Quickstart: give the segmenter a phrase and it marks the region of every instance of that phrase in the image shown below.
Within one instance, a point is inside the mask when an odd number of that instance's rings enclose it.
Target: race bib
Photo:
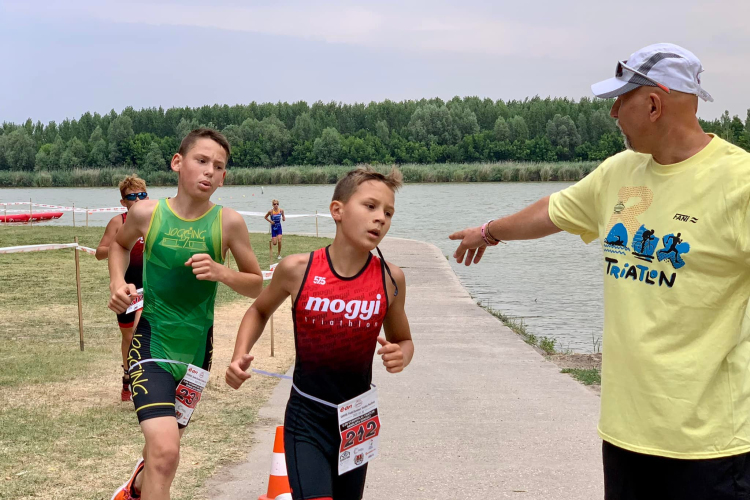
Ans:
[[[131,305],[127,308],[126,313],[131,313],[135,311],[143,308],[143,289],[141,288],[136,290],[136,295],[133,295]]]
[[[367,463],[378,455],[378,438],[380,427],[376,387],[357,397],[338,405],[338,420],[341,439],[339,457],[338,474],[340,475],[359,467]]]
[[[203,389],[206,387],[209,377],[209,372],[193,365],[189,364],[185,376],[177,387],[175,397],[175,413],[178,423],[186,427],[196,406],[200,400]]]

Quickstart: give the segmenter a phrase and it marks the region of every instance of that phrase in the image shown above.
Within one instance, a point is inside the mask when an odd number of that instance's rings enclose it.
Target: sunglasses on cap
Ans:
[[[141,192],[137,193],[131,193],[124,196],[124,200],[125,199],[129,201],[135,201],[136,199],[143,200],[148,197],[148,193],[146,192]]]
[[[670,89],[664,85],[658,82],[644,73],[637,70],[627,65],[625,61],[619,61],[617,65],[615,77],[622,78],[623,74],[623,69],[627,70],[635,74],[652,83],[667,93],[671,93]]]

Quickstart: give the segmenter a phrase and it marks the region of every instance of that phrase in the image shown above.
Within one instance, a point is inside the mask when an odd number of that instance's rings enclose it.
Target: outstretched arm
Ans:
[[[398,286],[399,294],[394,297],[392,283],[387,279],[388,290],[390,303],[384,323],[385,337],[378,337],[378,341],[381,347],[376,353],[382,357],[383,363],[389,373],[397,373],[403,370],[411,362],[414,352],[414,347],[411,335],[409,323],[405,311],[406,284],[403,271],[395,265],[388,263],[392,275]]]
[[[282,260],[277,267],[270,284],[253,303],[244,316],[238,331],[234,351],[230,365],[227,369],[225,377],[226,383],[235,389],[239,388],[245,380],[249,379],[251,375],[248,371],[253,358],[249,353],[262,334],[268,320],[274,312],[293,291],[299,287],[306,267],[309,256],[305,255],[292,255]]]
[[[552,221],[549,216],[549,196],[548,196],[512,215],[499,219],[495,219],[488,226],[489,234],[496,239],[502,241],[535,239],[544,237],[561,231]],[[473,227],[449,235],[449,239],[461,241],[454,255],[458,263],[462,262],[467,251],[465,265],[468,266],[472,263],[478,263],[481,259],[487,246],[481,234],[481,227]]]

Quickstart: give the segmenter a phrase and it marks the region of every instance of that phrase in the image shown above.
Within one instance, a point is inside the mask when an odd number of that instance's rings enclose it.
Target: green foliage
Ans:
[[[7,169],[13,170],[30,171],[34,169],[36,153],[36,145],[26,128],[18,128],[12,132],[1,137],[0,152],[4,158],[3,164],[0,164],[0,170],[5,165]]]
[[[130,140],[133,135],[132,122],[131,118],[126,115],[121,115],[115,119],[109,127],[108,132],[109,154],[109,159],[112,164],[125,164],[131,162],[132,146]]]
[[[412,115],[408,125],[409,137],[412,141],[429,144],[454,144],[460,139],[460,135],[453,122],[453,116],[450,110],[444,105],[439,107],[434,104],[428,104],[418,108]]]
[[[87,150],[85,145],[81,140],[76,137],[70,140],[66,149],[63,153],[60,160],[60,168],[64,170],[70,170],[76,168],[80,168],[85,166],[87,158]]]
[[[494,131],[495,139],[499,142],[504,142],[510,140],[510,130],[509,126],[506,121],[502,116],[499,116],[495,122],[494,127]]]
[[[601,385],[601,375],[599,370],[595,368],[589,369],[583,369],[567,368],[561,370],[561,373],[569,374],[578,381],[586,385]]]
[[[314,122],[309,112],[305,112],[296,117],[293,129],[292,130],[292,135],[297,142],[303,142],[315,140],[316,135],[315,131],[316,127]]]
[[[624,149],[622,137],[609,113],[612,101],[585,98],[578,101],[535,97],[519,101],[496,101],[474,97],[454,98],[447,102],[437,98],[398,102],[390,101],[348,104],[331,102],[260,103],[231,106],[205,106],[198,108],[151,108],[138,110],[128,107],[118,114],[114,110],[104,115],[86,113],[79,118],[44,124],[28,120],[22,124],[4,123],[0,126],[0,170],[55,172],[81,168],[106,169],[112,167],[151,172],[163,182],[172,183],[172,177],[166,169],[152,170],[158,162],[153,144],[159,148],[165,166],[176,152],[182,139],[189,131],[204,125],[222,130],[232,146],[230,168],[249,168],[337,164],[349,166],[365,162],[375,164],[439,164],[516,161],[529,162],[598,162]],[[433,165],[424,177],[445,180],[487,178],[494,180],[553,180],[579,177],[576,169],[563,171],[545,166],[531,169],[447,169]],[[725,113],[718,120],[700,122],[705,131],[714,133],[743,148],[750,149],[750,114],[743,120]],[[55,182],[52,176],[36,177],[33,182]]]
[[[53,169],[56,166],[52,160],[51,149],[52,151],[52,144],[43,144],[40,148],[36,155],[35,160],[35,171],[44,171]]]
[[[341,136],[335,128],[329,127],[323,130],[322,136],[314,140],[313,149],[313,154],[318,164],[332,164],[339,163],[341,154]]]
[[[546,337],[542,337],[539,341],[538,345],[540,349],[542,349],[545,353],[550,355],[555,354],[556,340],[552,338]]]
[[[517,115],[512,118],[508,124],[509,125],[510,139],[512,141],[524,141],[528,140],[529,136],[529,130],[525,119],[521,115]]]
[[[143,171],[148,172],[166,171],[166,163],[162,154],[161,148],[157,142],[152,142],[149,147],[149,150],[145,158],[142,168]]]

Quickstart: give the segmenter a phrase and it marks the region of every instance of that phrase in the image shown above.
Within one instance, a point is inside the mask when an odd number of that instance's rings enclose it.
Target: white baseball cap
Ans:
[[[625,61],[617,62],[615,77],[602,81],[591,86],[592,92],[599,98],[611,98],[616,97],[642,86],[653,86],[658,87],[668,93],[672,90],[697,95],[705,101],[713,101],[713,97],[700,86],[700,73],[704,71],[700,61],[693,53],[677,45],[669,43],[658,43],[643,48],[634,53]]]

